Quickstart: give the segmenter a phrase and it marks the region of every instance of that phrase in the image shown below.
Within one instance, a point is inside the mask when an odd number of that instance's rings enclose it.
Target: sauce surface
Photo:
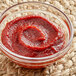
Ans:
[[[28,16],[24,17],[19,17],[7,23],[3,31],[2,32],[2,38],[1,36],[2,42],[8,49],[17,54],[28,57],[43,57],[52,55],[60,51],[64,46],[65,41],[64,34],[62,31],[63,30],[59,27],[57,27],[46,19],[40,16]]]

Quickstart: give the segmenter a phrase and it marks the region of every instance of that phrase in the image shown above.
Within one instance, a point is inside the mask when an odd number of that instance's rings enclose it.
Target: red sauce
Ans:
[[[30,57],[43,57],[47,56],[52,55],[58,52],[64,47],[64,42],[65,44],[64,39],[65,39],[64,37],[64,33],[63,33],[61,28],[59,27],[57,27],[46,19],[40,16],[28,16],[24,17],[20,17],[13,20],[7,23],[6,26],[2,32],[2,38],[1,36],[2,42],[7,48],[13,52],[23,56]]]

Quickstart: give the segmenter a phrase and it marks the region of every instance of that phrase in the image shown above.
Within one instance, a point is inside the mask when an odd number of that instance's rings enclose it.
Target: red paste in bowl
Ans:
[[[24,17],[20,17],[13,20],[7,23],[6,26],[2,32],[2,38],[1,36],[2,42],[10,51],[11,51],[17,54],[28,57],[43,57],[52,55],[56,53],[61,50],[64,46],[64,34],[61,29],[60,27],[57,27],[46,19],[40,16],[28,16]]]

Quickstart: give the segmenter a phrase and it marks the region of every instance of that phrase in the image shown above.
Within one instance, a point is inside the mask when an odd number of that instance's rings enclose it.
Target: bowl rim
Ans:
[[[11,51],[7,48],[1,43],[0,42],[0,46],[6,50],[6,51],[14,56],[18,57],[22,59],[23,58],[24,59],[37,60],[45,59],[52,58],[53,61],[53,58],[57,58],[57,55],[62,51],[63,53],[65,48],[66,49],[71,43],[73,38],[73,36],[74,32],[72,23],[71,22],[68,17],[67,17],[65,13],[62,12],[62,11],[51,4],[43,3],[43,2],[29,1],[30,2],[26,2],[18,3],[16,4],[11,6],[8,8],[2,13],[1,12],[0,18],[10,9],[15,6],[23,4],[27,3],[25,4],[30,3],[37,3],[49,6],[54,8],[63,14],[66,18],[69,23],[69,24],[71,28],[70,30],[72,31],[71,34],[70,38],[66,46],[59,52],[58,52],[55,54],[50,56],[35,58],[37,57],[33,58],[35,57],[27,57],[19,55]]]

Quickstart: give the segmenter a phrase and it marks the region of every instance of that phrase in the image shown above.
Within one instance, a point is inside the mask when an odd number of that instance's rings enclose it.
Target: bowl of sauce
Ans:
[[[43,68],[51,64],[57,60],[58,60],[64,56],[68,51],[70,47],[72,41],[73,35],[73,28],[71,23],[67,16],[61,11],[57,8],[51,5],[45,3],[35,2],[24,2],[22,3],[21,3],[14,5],[10,7],[1,14],[0,27],[1,27],[0,32],[0,47],[2,50],[2,52],[14,62],[18,64],[23,67],[28,68],[35,68],[33,69],[39,68]]]

